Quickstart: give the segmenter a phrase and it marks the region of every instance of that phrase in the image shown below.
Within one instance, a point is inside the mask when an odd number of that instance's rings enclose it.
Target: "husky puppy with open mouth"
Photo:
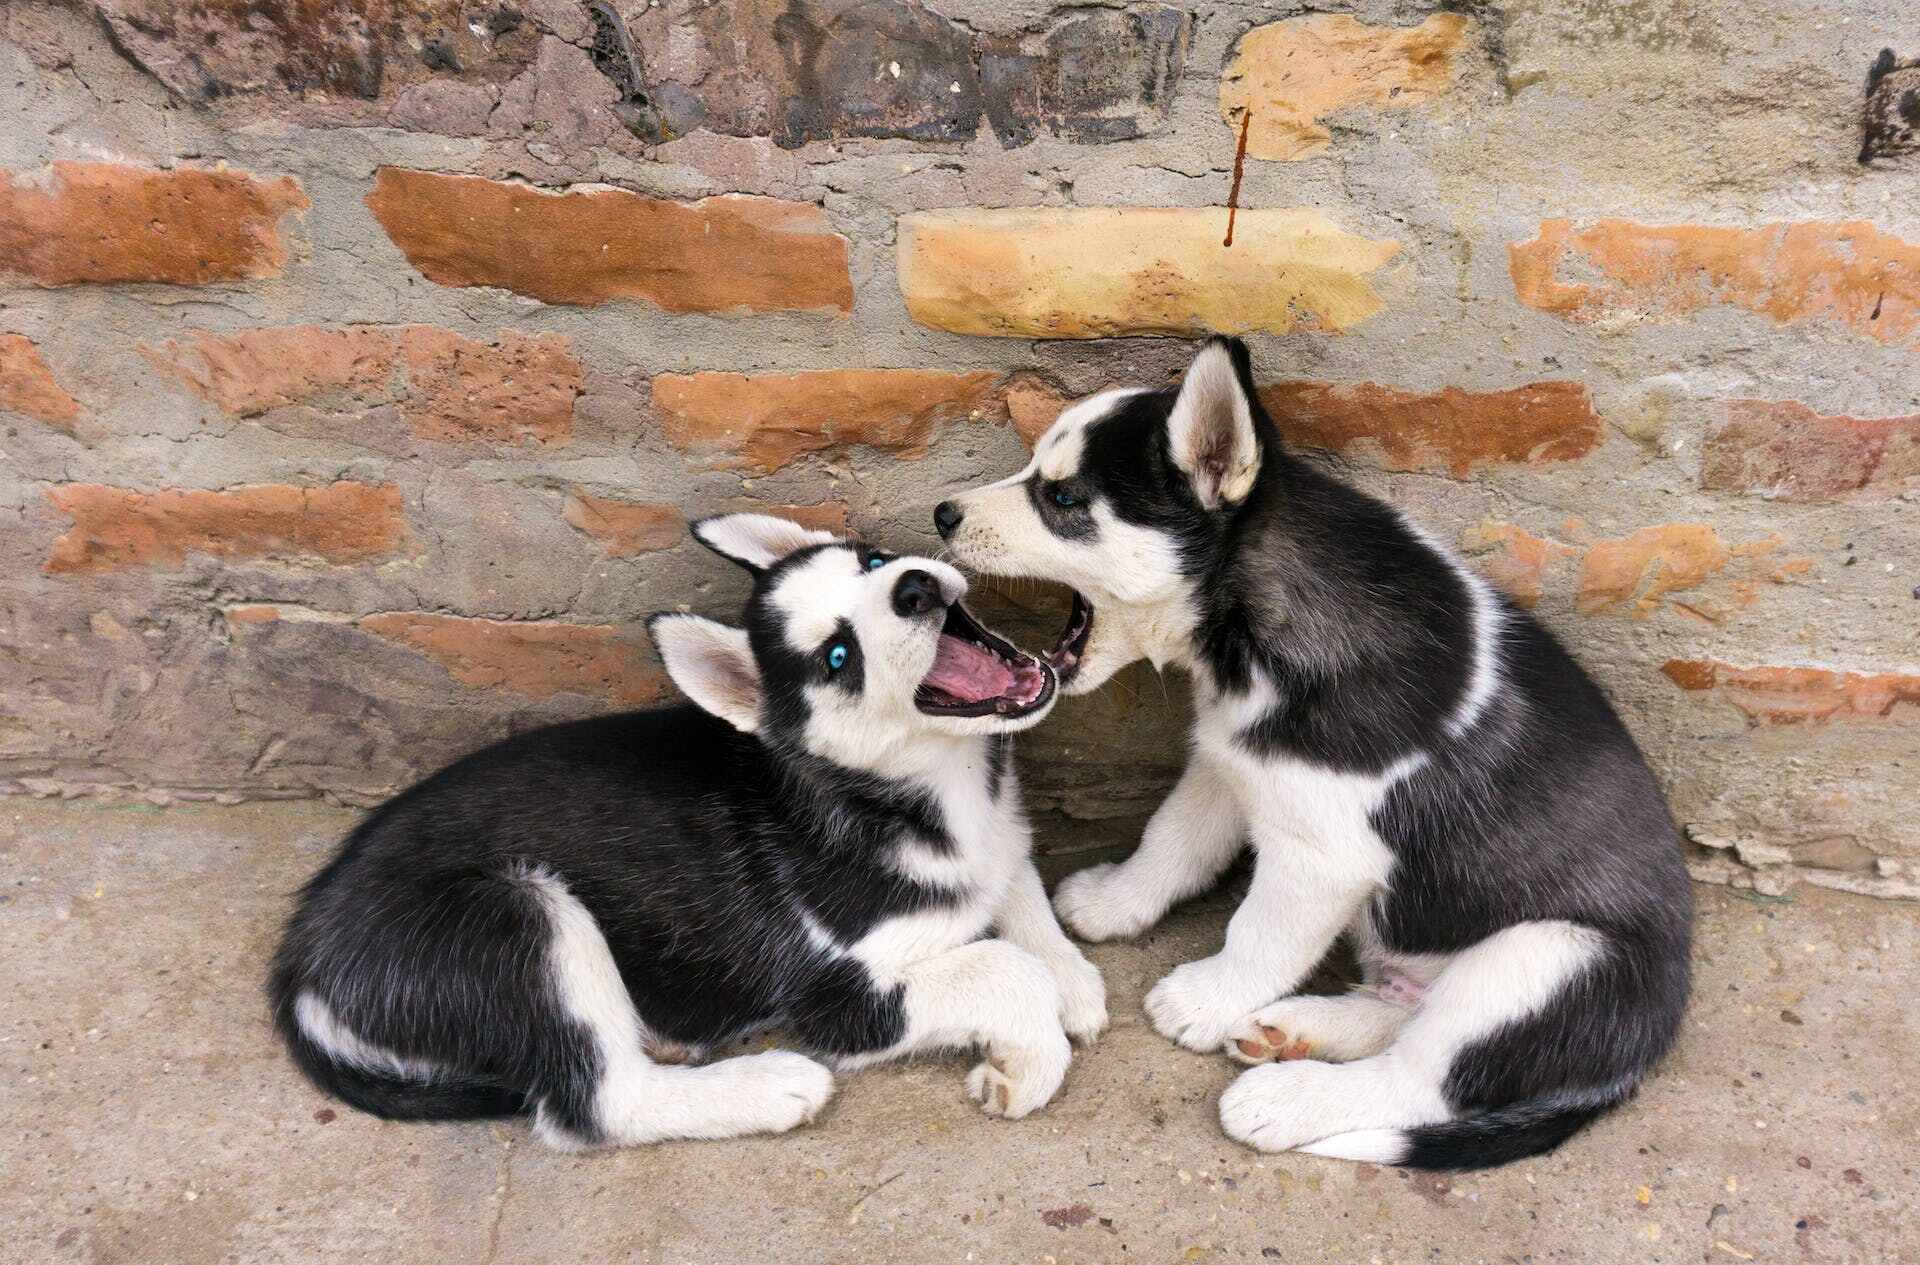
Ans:
[[[1192,673],[1196,714],[1189,765],[1128,860],[1071,875],[1054,899],[1066,925],[1089,940],[1133,936],[1212,883],[1249,841],[1256,853],[1251,886],[1217,955],[1176,968],[1145,1000],[1154,1027],[1181,1045],[1255,1063],[1222,1097],[1221,1120],[1230,1136],[1256,1147],[1431,1168],[1484,1167],[1547,1151],[1629,1095],[1675,1038],[1688,992],[1691,903],[1678,834],[1649,767],[1603,694],[1554,638],[1393,509],[1288,455],[1255,395],[1244,344],[1211,340],[1174,390],[1110,391],[1069,407],[1040,440],[1026,470],[940,505],[935,523],[959,563],[990,574],[1060,580],[1076,589],[1066,632],[1048,657],[1067,694],[1089,691],[1138,658]],[[1359,954],[1366,983],[1343,997],[1291,995],[1344,931]]]
[[[828,1065],[780,1050],[699,1062],[745,1035],[776,1024],[843,1071],[922,1050],[985,1048],[967,1089],[989,1114],[1020,1118],[1051,1100],[1069,1067],[1069,1036],[1091,1040],[1107,1023],[1102,979],[1057,925],[1029,854],[1030,836],[1011,762],[1011,735],[1041,721],[1057,698],[1055,671],[981,626],[961,604],[967,584],[944,562],[895,556],[768,516],[738,514],[697,522],[695,536],[754,576],[743,629],[684,614],[657,615],[649,625],[668,672],[693,704],[546,727],[490,747],[430,777],[374,811],[303,891],[274,963],[270,991],[276,1023],[298,1064],[320,1088],[372,1114],[403,1120],[533,1115],[537,1136],[561,1149],[784,1131],[813,1118],[834,1091]]]

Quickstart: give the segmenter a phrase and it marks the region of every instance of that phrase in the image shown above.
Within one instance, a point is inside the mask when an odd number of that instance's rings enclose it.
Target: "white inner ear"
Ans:
[[[803,527],[789,520],[763,514],[739,513],[702,520],[692,529],[707,545],[728,558],[760,570],[766,570],[796,551],[814,545],[833,543],[837,538],[828,533]]]
[[[674,615],[653,621],[652,636],[670,677],[693,703],[745,733],[757,731],[763,694],[761,678],[745,631],[696,616]]]
[[[1174,462],[1193,480],[1198,498],[1208,510],[1243,499],[1251,490],[1259,468],[1259,450],[1253,426],[1251,407],[1234,367],[1229,351],[1224,346],[1210,345],[1203,349],[1189,368],[1169,418],[1169,440]]]

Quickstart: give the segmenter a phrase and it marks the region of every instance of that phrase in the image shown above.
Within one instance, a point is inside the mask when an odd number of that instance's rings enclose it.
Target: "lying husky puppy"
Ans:
[[[432,776],[373,812],[303,892],[275,961],[270,989],[277,1025],[300,1067],[321,1089],[388,1119],[450,1119],[533,1113],[536,1135],[559,1149],[784,1131],[812,1118],[834,1090],[829,1068],[796,1053],[770,1052],[673,1067],[775,1023],[844,1070],[922,1050],[985,1046],[967,1088],[989,1113],[1018,1118],[1048,1102],[1064,1079],[1071,1035],[1091,1040],[1106,1024],[1102,979],[1057,926],[1035,869],[1007,737],[1040,721],[1056,700],[1053,670],[981,627],[959,604],[967,585],[943,562],[896,557],[763,515],[733,515],[696,523],[697,538],[753,573],[744,631],[685,614],[657,615],[649,626],[670,675],[695,704],[541,728],[477,753]]]
[[[1220,954],[1176,968],[1146,998],[1154,1027],[1183,1046],[1268,1064],[1242,1075],[1220,1102],[1225,1131],[1252,1146],[1438,1169],[1490,1166],[1548,1150],[1628,1095],[1675,1037],[1687,994],[1690,897],[1676,830],[1647,765],[1603,695],[1552,636],[1394,510],[1289,457],[1254,394],[1244,345],[1210,341],[1176,390],[1107,392],[1069,408],[1041,439],[1025,471],[939,506],[935,522],[959,562],[991,574],[1058,579],[1078,590],[1066,634],[1050,656],[1066,693],[1088,692],[1136,658],[1190,670],[1197,698],[1190,764],[1129,860],[1072,875],[1054,902],[1069,927],[1092,941],[1134,935],[1214,880],[1250,838],[1257,855],[1249,894],[1230,922]],[[1362,960],[1367,985],[1343,997],[1290,996],[1344,929]]]

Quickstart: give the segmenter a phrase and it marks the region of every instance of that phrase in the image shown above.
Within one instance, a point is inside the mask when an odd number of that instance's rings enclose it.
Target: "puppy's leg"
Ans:
[[[1309,1059],[1330,1062],[1348,1062],[1376,1055],[1389,1047],[1413,1013],[1407,1005],[1364,989],[1339,996],[1296,995],[1276,1002],[1244,1018],[1229,1035],[1225,1051],[1238,1061],[1255,1064],[1279,1060]]]
[[[1004,939],[1036,955],[1050,970],[1058,987],[1061,1000],[1060,1018],[1068,1036],[1091,1043],[1108,1024],[1104,983],[1100,973],[1063,932],[1048,901],[1038,872],[1029,859],[1018,867],[994,924]]]
[[[968,1075],[968,1090],[987,1113],[1019,1119],[1051,1100],[1064,1078],[1072,1051],[1059,1019],[1061,1001],[1053,975],[1036,955],[1003,940],[981,940],[900,967],[862,968],[857,989],[842,971],[827,971],[796,1011],[794,1022],[801,1035],[822,1049],[836,1053],[839,1067],[850,1070],[920,1051],[985,1047],[989,1057]]]
[[[1175,969],[1149,992],[1144,1006],[1157,1031],[1190,1050],[1219,1050],[1244,1017],[1265,1003],[1293,991],[1325,954],[1362,903],[1384,879],[1384,861],[1363,849],[1347,847],[1338,839],[1326,842],[1293,837],[1275,837],[1258,841],[1254,875],[1247,897],[1230,920],[1222,952]]]
[[[537,871],[522,880],[543,906],[553,929],[547,960],[555,994],[581,1037],[575,1048],[548,1051],[536,1088],[536,1136],[557,1149],[571,1150],[599,1144],[638,1144],[673,1138],[718,1138],[789,1130],[813,1117],[833,1093],[832,1075],[825,1066],[797,1054],[777,1051],[730,1059],[701,1067],[661,1066],[644,1054],[644,1028],[596,921],[557,877]]]
[[[1088,941],[1133,937],[1158,921],[1174,904],[1206,889],[1231,863],[1245,842],[1246,823],[1232,790],[1205,759],[1195,753],[1178,783],[1151,819],[1135,852],[1121,863],[1097,865],[1069,876],[1059,885],[1053,904],[1066,926]]]
[[[1527,1018],[1561,997],[1571,982],[1605,954],[1605,938],[1598,932],[1575,924],[1543,921],[1509,927],[1458,954],[1427,989],[1420,1007],[1385,1053],[1343,1065],[1312,1061],[1274,1063],[1245,1072],[1223,1095],[1220,1108],[1223,1127],[1230,1136],[1266,1152],[1299,1148],[1336,1157],[1395,1163],[1406,1153],[1405,1131],[1454,1119],[1461,1112],[1449,1085],[1455,1062],[1465,1049],[1505,1026]]]

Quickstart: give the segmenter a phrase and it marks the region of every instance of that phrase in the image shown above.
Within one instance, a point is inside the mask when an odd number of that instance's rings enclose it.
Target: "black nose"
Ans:
[[[964,514],[952,501],[944,501],[937,506],[934,512],[934,519],[937,530],[943,539],[949,538],[962,522]]]
[[[909,570],[897,580],[893,593],[893,607],[898,614],[904,617],[921,616],[945,605],[938,583],[931,574],[921,570]]]

